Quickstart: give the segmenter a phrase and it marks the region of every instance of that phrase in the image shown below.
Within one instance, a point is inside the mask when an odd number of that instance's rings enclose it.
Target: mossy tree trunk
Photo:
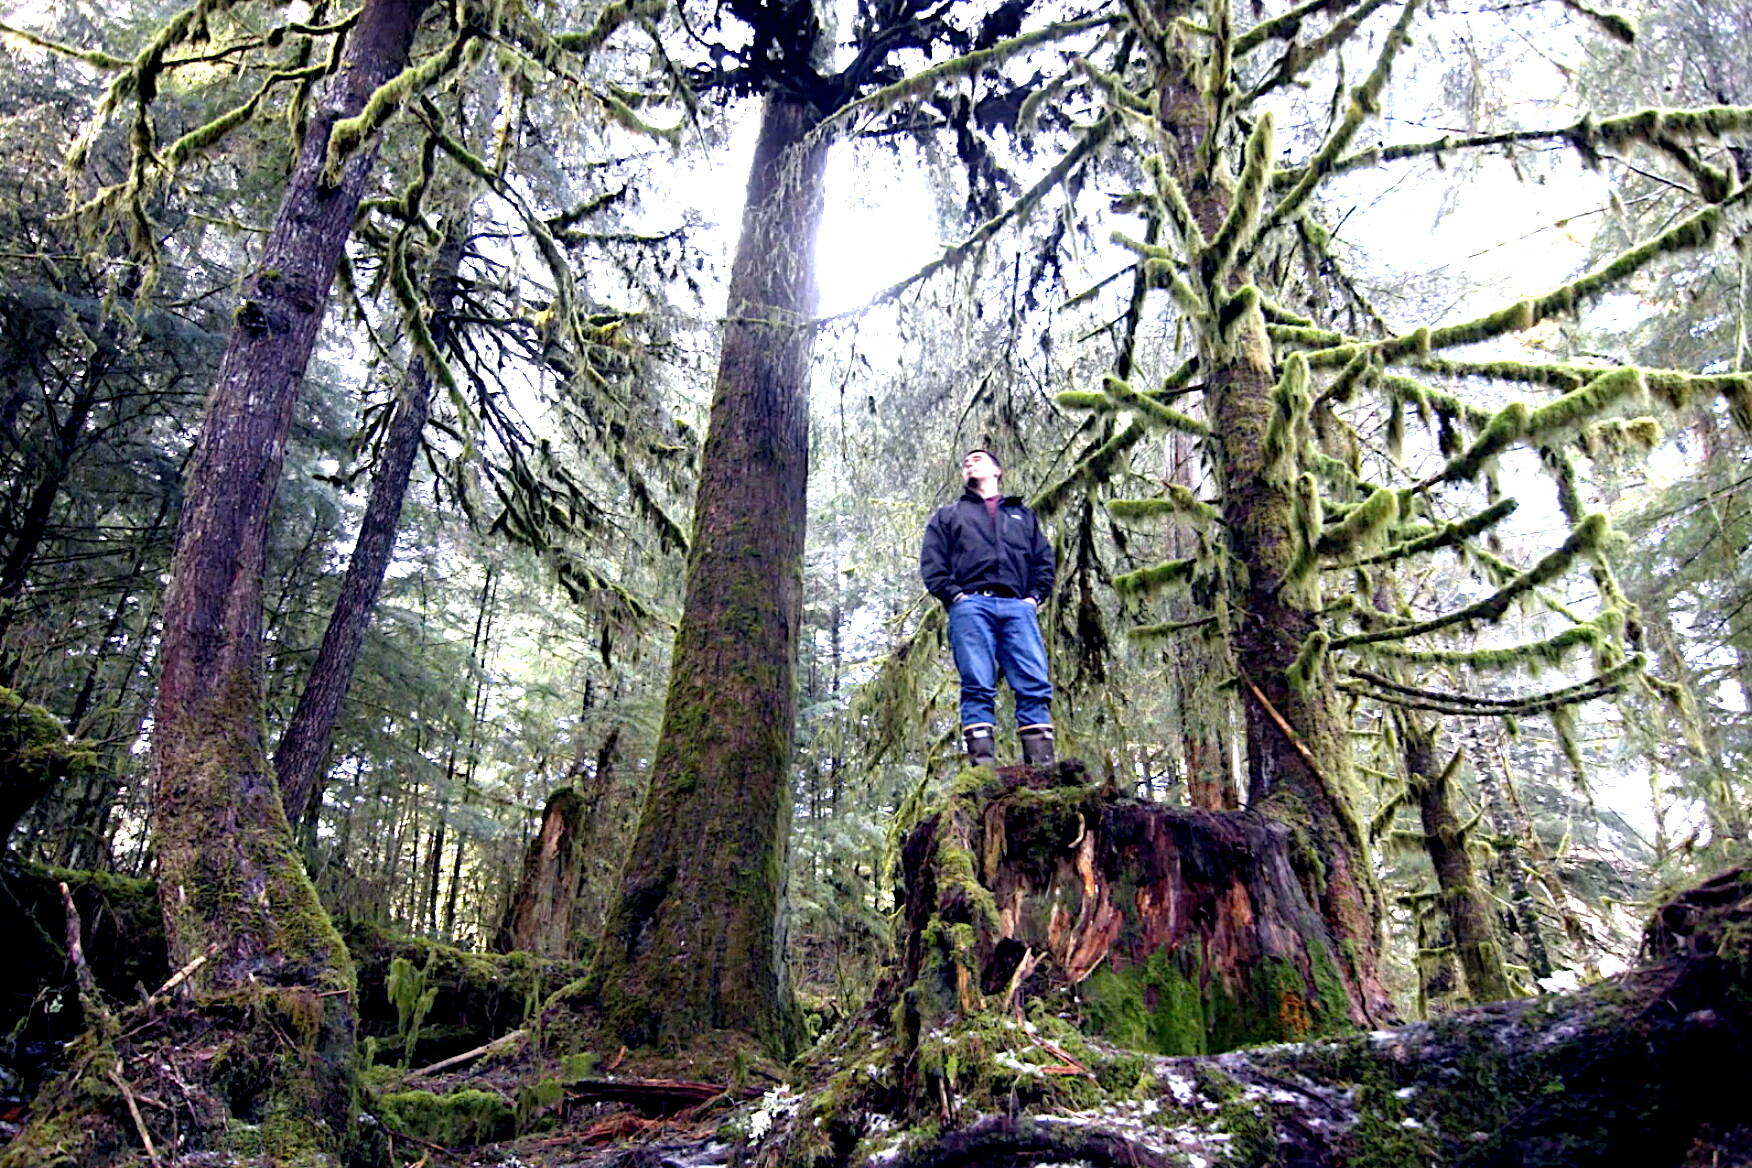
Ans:
[[[809,137],[820,112],[799,96],[779,90],[765,100],[732,276],[719,370],[702,461],[683,611],[652,778],[618,899],[608,913],[594,970],[605,1023],[630,1045],[676,1046],[711,1030],[738,1030],[779,1051],[795,1043],[797,1017],[783,973],[781,900],[793,725],[808,452],[808,381],[816,297],[810,259],[821,211],[826,139]]]
[[[274,765],[287,818],[295,824],[304,821],[320,797],[319,774],[394,549],[402,507],[430,411],[431,375],[422,356],[414,357],[403,379],[358,535],[318,655],[309,672],[296,707],[275,750]],[[445,345],[449,334],[449,309],[454,298],[467,232],[467,213],[453,215],[428,277],[429,301],[440,308],[428,325],[434,344]]]
[[[168,947],[173,967],[204,959],[183,985],[195,1012],[135,1035],[134,1042],[196,1043],[208,1058],[184,1060],[181,1073],[209,1086],[220,1104],[183,1128],[184,1148],[236,1150],[239,1120],[276,1164],[331,1162],[354,1116],[352,964],[297,855],[262,738],[262,581],[267,525],[298,391],[376,152],[366,147],[344,157],[335,176],[323,175],[333,126],[405,67],[425,0],[368,0],[347,36],[339,68],[313,110],[278,212],[243,297],[198,438],[166,594],[154,726],[152,829]],[[13,1150],[12,1164],[42,1152],[45,1142],[83,1166],[133,1158],[134,1140],[105,1141],[103,1130],[129,1131],[107,1079],[129,1069],[108,1046],[117,1036],[97,1033]]]
[[[1210,301],[1198,325],[1198,361],[1206,383],[1206,422],[1215,438],[1229,581],[1229,640],[1244,717],[1249,807],[1301,830],[1319,857],[1310,885],[1333,936],[1340,940],[1358,1019],[1377,1023],[1393,1013],[1378,974],[1380,904],[1353,795],[1354,773],[1346,718],[1330,673],[1322,669],[1303,687],[1292,686],[1288,672],[1315,626],[1318,602],[1290,579],[1297,551],[1293,473],[1286,471],[1268,439],[1279,407],[1274,398],[1278,375],[1258,299],[1234,295],[1247,278],[1244,257],[1203,291]],[[1233,206],[1232,184],[1220,170],[1222,138],[1237,131],[1232,108],[1214,109],[1198,79],[1206,63],[1178,33],[1170,32],[1164,42],[1155,91],[1161,155],[1206,241],[1216,239]],[[1159,2],[1155,5],[1162,28],[1173,30],[1178,14]]]
[[[1438,753],[1435,727],[1408,712],[1399,719],[1406,773],[1418,806],[1425,848],[1436,876],[1439,906],[1448,923],[1448,939],[1466,984],[1467,996],[1473,1003],[1499,1000],[1516,995],[1506,972],[1492,912],[1479,884],[1469,846],[1470,829],[1459,821],[1454,808],[1453,780],[1461,755],[1445,766]]]

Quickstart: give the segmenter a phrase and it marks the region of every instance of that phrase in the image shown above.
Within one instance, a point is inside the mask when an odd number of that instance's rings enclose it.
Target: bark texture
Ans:
[[[1452,772],[1437,755],[1435,729],[1412,716],[1401,720],[1407,776],[1417,800],[1426,850],[1436,875],[1440,907],[1448,922],[1450,942],[1471,1001],[1483,1003],[1515,996],[1503,963],[1503,955],[1492,913],[1477,877],[1465,830],[1453,810]]]
[[[287,820],[302,823],[320,794],[319,774],[341,706],[348,691],[381,586],[393,553],[403,504],[430,410],[431,375],[422,357],[414,357],[404,377],[359,532],[320,649],[273,759]],[[432,303],[440,307],[429,326],[435,344],[445,345],[449,331],[449,307],[454,297],[466,230],[459,222],[453,225],[436,257],[428,284]]]
[[[1324,669],[1303,689],[1291,686],[1287,673],[1316,624],[1311,600],[1290,584],[1290,569],[1297,553],[1292,475],[1280,466],[1267,440],[1277,408],[1273,393],[1277,378],[1265,321],[1255,300],[1233,295],[1246,281],[1244,264],[1229,273],[1202,273],[1208,313],[1199,325],[1198,358],[1206,380],[1206,419],[1220,445],[1217,473],[1228,560],[1230,647],[1237,668],[1248,764],[1247,806],[1303,831],[1320,862],[1313,886],[1329,928],[1342,945],[1345,976],[1358,1012],[1377,1023],[1392,1018],[1392,1007],[1378,974],[1380,904],[1354,802],[1354,777],[1346,718],[1329,670]],[[1183,44],[1158,69],[1155,115],[1163,128],[1161,152],[1206,240],[1214,239],[1232,209],[1231,185],[1216,170],[1219,136],[1234,129],[1218,119],[1196,80],[1201,64]],[[1170,28],[1179,14],[1158,2],[1158,20]]]
[[[618,900],[608,913],[595,966],[595,986],[608,1028],[629,1044],[674,1047],[711,1030],[738,1030],[779,1051],[795,1045],[798,1019],[783,974],[781,901],[800,603],[808,449],[808,381],[815,302],[811,255],[821,210],[826,140],[807,140],[819,112],[797,96],[775,91],[765,102],[732,277],[721,359],[703,457],[683,612],[651,783]]]
[[[210,1088],[212,1101],[180,1134],[185,1148],[229,1151],[250,1145],[279,1164],[332,1163],[354,1116],[352,965],[297,856],[262,737],[262,579],[267,525],[297,393],[375,155],[368,147],[346,156],[332,186],[322,176],[332,128],[405,66],[424,0],[368,0],[348,34],[337,72],[316,105],[257,268],[247,283],[193,458],[166,598],[154,729],[152,826],[168,949],[173,967],[201,959],[181,990],[193,1002],[121,1033],[99,1029],[88,1034],[71,1070],[6,1158],[8,1163],[97,1165],[132,1159],[137,1142],[111,1083],[129,1074],[129,1054],[196,1047],[205,1056],[183,1061],[181,1076]]]

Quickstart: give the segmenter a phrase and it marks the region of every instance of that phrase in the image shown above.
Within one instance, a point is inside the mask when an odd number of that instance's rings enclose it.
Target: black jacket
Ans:
[[[947,606],[958,593],[993,590],[1045,602],[1055,580],[1055,556],[1035,514],[1016,496],[1001,499],[994,524],[981,497],[969,489],[955,502],[938,509],[926,525],[920,560],[920,573],[928,591]]]

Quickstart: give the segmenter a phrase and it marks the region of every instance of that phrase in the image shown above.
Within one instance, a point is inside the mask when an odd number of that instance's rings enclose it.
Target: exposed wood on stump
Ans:
[[[574,920],[583,874],[581,849],[586,801],[577,789],[568,786],[552,793],[544,808],[540,827],[526,849],[521,874],[504,917],[495,933],[493,948],[499,952],[523,951],[551,957],[574,957],[577,948]]]
[[[921,1026],[950,1013],[992,1008],[1020,1013],[1031,1000],[1069,989],[1057,1008],[1080,1011],[1088,1028],[1132,1047],[1171,1054],[1206,1053],[1251,1042],[1292,1040],[1348,1027],[1366,1017],[1340,975],[1332,941],[1305,887],[1292,830],[1249,812],[1216,813],[1112,797],[1082,783],[1081,764],[1070,762],[1049,770],[1006,768],[997,781],[976,787],[980,772],[967,772],[944,810],[914,828],[903,849],[905,934],[898,980]]]

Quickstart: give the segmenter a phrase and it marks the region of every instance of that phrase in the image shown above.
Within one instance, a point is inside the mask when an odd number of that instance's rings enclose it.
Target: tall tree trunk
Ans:
[[[606,1024],[630,1043],[675,1046],[713,1029],[737,1030],[779,1052],[795,1045],[800,1032],[781,957],[783,877],[800,604],[808,449],[808,380],[816,299],[811,256],[821,211],[826,141],[807,139],[819,113],[793,93],[776,92],[766,97],[731,283],[722,353],[701,471],[685,597],[652,779],[618,901],[608,915],[594,970]]]
[[[1291,686],[1287,672],[1316,624],[1313,607],[1287,585],[1296,547],[1291,479],[1268,456],[1266,436],[1274,415],[1275,368],[1264,319],[1256,304],[1226,302],[1232,286],[1205,289],[1212,302],[1199,330],[1199,358],[1206,380],[1207,423],[1220,440],[1218,479],[1233,580],[1231,648],[1237,668],[1248,764],[1248,806],[1305,832],[1320,871],[1307,873],[1329,928],[1343,944],[1358,1022],[1375,1023],[1392,1017],[1392,1006],[1378,974],[1380,904],[1352,794],[1354,773],[1348,727],[1329,671],[1324,670],[1303,690]],[[1215,238],[1231,207],[1230,185],[1213,168],[1221,153],[1206,142],[1226,129],[1216,123],[1196,77],[1203,66],[1183,50],[1169,56],[1159,75],[1156,98],[1163,157],[1207,240]],[[1156,4],[1163,27],[1172,27],[1176,14]],[[1238,286],[1246,273],[1236,272],[1230,282]]]
[[[1194,808],[1215,811],[1237,810],[1241,801],[1220,727],[1226,719],[1228,699],[1215,682],[1230,671],[1218,646],[1199,635],[1176,638],[1169,655],[1181,737],[1187,800]],[[1196,452],[1189,435],[1172,434],[1167,479],[1195,491],[1201,487],[1196,474]],[[1170,532],[1167,551],[1172,558],[1197,554],[1196,541],[1185,527],[1177,523]],[[1177,603],[1170,608],[1170,619],[1185,620],[1195,616],[1190,603]]]
[[[320,792],[318,777],[342,703],[351,684],[354,669],[395,544],[402,507],[430,410],[431,375],[423,358],[415,356],[403,380],[357,540],[318,654],[273,759],[287,819],[300,823]],[[434,343],[445,345],[449,329],[448,310],[454,297],[466,237],[467,213],[456,215],[437,254],[428,280],[431,302],[439,308],[430,325]]]
[[[340,70],[313,113],[276,219],[245,292],[200,433],[167,591],[154,730],[152,829],[172,965],[211,953],[186,984],[204,1001],[255,1001],[246,1014],[280,1022],[303,1042],[261,1058],[258,1104],[286,1142],[285,1162],[312,1160],[337,1146],[352,1114],[353,966],[297,857],[262,737],[262,589],[267,525],[297,394],[376,151],[361,148],[346,159],[334,186],[323,181],[326,150],[335,121],[360,111],[369,95],[405,67],[424,0],[368,0],[346,39]]]
[[[1448,923],[1448,934],[1471,1001],[1481,1003],[1516,996],[1508,979],[1490,908],[1478,883],[1468,843],[1469,831],[1459,822],[1453,807],[1452,775],[1461,755],[1455,755],[1454,764],[1444,765],[1438,755],[1436,730],[1421,719],[1408,713],[1399,719],[1406,777],[1418,802],[1425,848],[1436,875],[1441,911]]]

